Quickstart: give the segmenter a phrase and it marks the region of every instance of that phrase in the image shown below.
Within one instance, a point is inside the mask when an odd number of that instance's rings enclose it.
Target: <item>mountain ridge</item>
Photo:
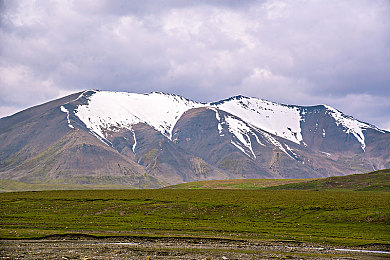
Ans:
[[[279,136],[294,141],[299,142],[302,140],[299,136],[294,138],[292,135],[300,133],[297,131],[299,127],[298,125],[301,119],[300,113],[305,113],[305,110],[312,109],[318,109],[323,108],[337,120],[336,116],[342,121],[338,124],[343,124],[343,121],[349,120],[357,124],[360,124],[360,128],[370,128],[378,131],[385,132],[387,131],[380,129],[373,125],[362,122],[344,114],[338,110],[327,105],[304,106],[280,104],[262,99],[251,97],[247,97],[240,95],[225,99],[215,102],[203,103],[191,100],[178,95],[164,93],[162,92],[154,92],[142,94],[122,92],[100,91],[93,90],[97,94],[102,94],[105,102],[108,102],[109,95],[134,95],[134,99],[129,96],[129,101],[133,101],[142,97],[150,97],[156,95],[163,97],[170,97],[172,96],[176,99],[183,100],[190,104],[185,108],[181,108],[181,111],[177,111],[176,118],[181,116],[185,111],[191,108],[202,107],[213,107],[228,112],[243,119],[242,114],[237,116],[237,108],[247,106],[247,104],[243,104],[242,99],[256,102],[260,109],[272,110],[268,107],[273,106],[279,108],[295,109],[298,113],[292,127],[286,127],[289,128],[298,128],[293,130],[289,130],[293,133],[283,135],[277,129],[275,132],[275,127],[266,127],[263,121],[259,124],[253,123],[251,124],[270,133],[274,133]],[[134,115],[136,122],[126,122],[128,126],[136,123],[139,121],[145,122],[157,129],[169,138],[171,133],[167,130],[171,130],[177,121],[171,122],[169,126],[166,126],[168,129],[161,129],[161,125],[150,120],[138,115]],[[220,106],[234,100],[241,100],[237,104],[233,104],[233,107]],[[87,126],[88,124],[86,119],[82,119],[78,116]],[[359,140],[361,132],[354,136]],[[243,118],[246,122],[251,121],[249,118]],[[80,107],[77,113],[81,114]],[[260,114],[252,108],[251,110]],[[352,133],[357,132],[352,129]],[[362,148],[366,145],[362,143]],[[346,123],[345,128],[349,127]],[[83,92],[85,93],[91,91],[91,90]],[[285,111],[276,111],[280,113]],[[334,117],[333,114],[337,114]],[[270,111],[274,113],[275,111]]]
[[[281,104],[261,99],[239,95],[215,102],[202,103],[173,94],[154,92],[144,94],[108,91],[86,90],[43,104],[28,109],[0,119],[0,179],[6,179],[34,181],[34,169],[44,169],[52,173],[56,171],[55,167],[48,169],[39,164],[48,164],[43,161],[36,160],[36,164],[21,170],[20,166],[42,153],[51,152],[60,156],[50,158],[56,166],[71,172],[71,179],[77,183],[76,175],[81,173],[84,182],[95,184],[108,176],[118,176],[121,180],[134,186],[138,185],[135,179],[154,180],[150,187],[157,187],[162,183],[173,184],[191,181],[214,179],[249,178],[314,178],[357,173],[390,167],[390,132],[343,114],[341,111],[325,105],[303,106]],[[59,151],[63,149],[54,144],[73,131],[87,137],[85,152],[74,156],[91,162],[91,171],[84,171],[78,168],[69,161],[65,162]],[[111,159],[102,163],[92,158],[98,156],[86,148],[91,147],[92,151],[102,149]],[[132,179],[125,175],[123,168],[135,169],[132,176],[146,176]],[[56,180],[67,181],[64,176],[54,174]],[[68,142],[73,142],[76,135],[72,134]],[[143,181],[142,187],[149,187]]]

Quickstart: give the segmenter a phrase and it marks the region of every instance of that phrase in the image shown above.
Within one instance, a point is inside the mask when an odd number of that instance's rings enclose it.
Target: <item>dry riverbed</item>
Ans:
[[[144,259],[250,259],[268,259],[272,258],[297,259],[390,259],[390,245],[373,245],[362,248],[340,248],[329,246],[283,241],[267,241],[259,242],[243,240],[216,239],[204,238],[172,238],[163,237],[159,238],[143,237],[109,237],[99,238],[81,235],[70,235],[60,236],[56,235],[40,239],[10,240],[0,240],[0,259]]]

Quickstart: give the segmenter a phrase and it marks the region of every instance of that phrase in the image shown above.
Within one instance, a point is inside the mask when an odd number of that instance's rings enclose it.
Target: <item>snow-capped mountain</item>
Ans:
[[[0,119],[0,178],[24,181],[69,181],[80,183],[120,182],[139,187],[152,187],[195,180],[237,178],[293,178],[316,177],[348,174],[390,167],[390,133],[346,115],[334,108],[325,105],[307,106],[284,105],[252,97],[237,96],[211,103],[201,103],[175,95],[156,92],[145,94],[88,90],[20,112],[12,116]]]
[[[275,135],[299,144],[302,140],[302,136],[301,132],[300,123],[302,119],[299,107],[289,106],[283,105],[260,99],[241,96],[236,96],[232,98],[209,104],[221,110],[225,111],[238,117],[250,124],[258,128],[266,131]]]
[[[86,126],[101,137],[105,139],[104,132],[108,129],[114,130],[124,128],[131,130],[131,126],[140,123],[148,124],[160,132],[169,139],[171,138],[172,130],[174,126],[184,112],[190,109],[202,106],[202,104],[192,101],[176,95],[170,95],[156,92],[148,94],[140,94],[121,92],[113,92],[101,91],[92,93],[88,98],[88,103],[77,107],[75,114]]]

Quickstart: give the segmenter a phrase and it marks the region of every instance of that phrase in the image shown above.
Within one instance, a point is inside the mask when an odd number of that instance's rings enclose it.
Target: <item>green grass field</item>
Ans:
[[[16,192],[0,194],[0,238],[34,238],[54,234],[78,233],[105,236],[137,235],[142,236],[180,236],[236,238],[267,240],[290,240],[341,245],[360,245],[376,243],[390,244],[390,192],[340,191],[232,190],[214,189],[195,190],[174,189],[158,189],[154,190],[103,190]]]
[[[390,169],[386,169],[369,173],[316,179],[243,179],[221,180],[198,181],[186,183],[165,187],[165,189],[242,189],[246,190],[259,189],[288,190],[348,190],[371,191],[390,191]],[[65,184],[57,182],[39,183],[27,183],[10,180],[0,180],[0,192],[25,191],[60,190],[83,190],[118,189],[131,189],[136,188],[127,185],[113,184],[97,184],[93,185],[87,184]]]
[[[112,184],[76,184],[50,183],[27,183],[10,180],[0,180],[0,192],[26,191],[32,191],[55,190],[88,190],[111,189],[130,189],[134,187],[128,185]]]
[[[222,180],[200,181],[184,183],[167,187],[165,188],[172,189],[262,189],[267,187],[283,185],[287,184],[304,183],[308,182],[316,179],[234,179],[230,180]]]

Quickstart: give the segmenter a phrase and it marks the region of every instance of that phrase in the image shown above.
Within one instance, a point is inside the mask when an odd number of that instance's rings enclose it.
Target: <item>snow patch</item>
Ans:
[[[259,144],[263,146],[267,146],[261,142],[259,138],[255,132],[252,132],[252,134],[255,138],[258,143]]]
[[[297,158],[297,156],[295,152],[286,144],[284,144],[286,148],[293,156]]]
[[[91,134],[97,138],[102,142],[108,146],[112,146],[112,143],[107,139],[98,135],[98,134],[92,131],[90,131]]]
[[[254,152],[253,152],[251,140],[249,134],[252,133],[252,132],[248,125],[247,125],[242,121],[237,119],[230,116],[225,116],[225,121],[228,126],[229,132],[231,132],[243,145],[249,149],[254,158],[256,158],[256,156]]]
[[[105,138],[104,132],[108,129],[123,128],[131,130],[131,126],[140,123],[145,123],[151,126],[171,140],[172,135],[172,131],[176,123],[182,115],[189,109],[204,106],[204,104],[195,102],[178,96],[156,92],[148,94],[141,94],[121,92],[98,91],[88,97],[88,104],[78,106],[75,115],[92,131],[101,137]]]
[[[347,116],[342,113],[336,109],[326,105],[324,105],[327,110],[326,114],[327,113],[335,119],[337,126],[341,125],[342,126],[344,127],[344,132],[348,134],[353,134],[356,139],[360,142],[362,150],[365,151],[366,146],[365,141],[365,137],[363,132],[367,129],[374,129],[378,131],[380,131],[379,129],[373,126],[359,121],[350,116]]]
[[[222,134],[223,129],[221,119],[219,115],[219,113],[217,109],[211,107],[207,108],[215,112],[216,114],[216,118],[218,122],[218,127],[217,125],[218,131],[220,136],[224,136],[223,132]]]
[[[260,99],[238,96],[219,102],[211,103],[209,105],[217,108],[232,114],[240,118],[244,121],[256,127],[278,136],[299,144],[303,140],[302,137],[300,124],[301,118],[300,111],[298,107],[283,105]]]
[[[87,91],[83,91],[77,98],[72,101],[73,102],[77,101],[78,100],[82,97],[83,97],[86,92],[90,91],[92,90],[85,90]]]
[[[60,109],[61,111],[67,114],[67,119],[68,127],[72,128],[73,130],[74,128],[75,127],[71,124],[69,116],[69,111],[63,106],[61,106]]]
[[[134,145],[133,143],[132,149],[133,153],[135,153],[135,149],[137,144],[137,141],[135,133],[133,129],[131,129],[131,131],[133,135]]]
[[[295,158],[290,155],[284,148],[280,142],[279,142],[275,139],[269,134],[265,132],[262,132],[262,135],[272,144],[277,147],[283,152],[289,156],[291,158],[295,160]]]
[[[242,147],[233,141],[231,139],[231,144],[232,144],[246,155],[249,157],[251,157]]]

